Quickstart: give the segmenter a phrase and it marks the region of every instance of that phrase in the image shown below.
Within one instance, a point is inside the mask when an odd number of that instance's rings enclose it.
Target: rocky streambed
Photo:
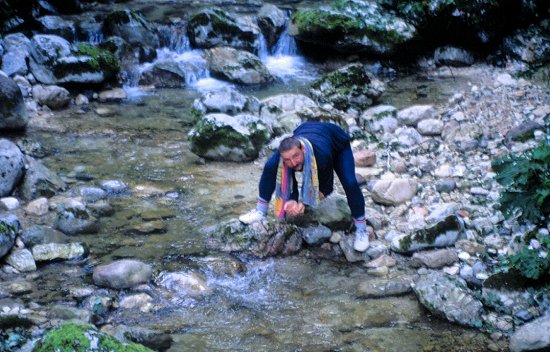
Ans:
[[[234,4],[248,16],[236,16],[216,8],[199,9],[191,19],[176,11],[169,24],[150,23],[166,16],[138,1],[150,21],[133,12],[103,4],[89,5],[97,11],[94,17],[80,21],[74,29],[91,39],[84,46],[46,23],[61,23],[62,17],[44,18],[44,33],[11,33],[0,40],[4,76],[0,74],[0,171],[0,260],[0,348],[9,351],[44,351],[64,343],[127,344],[129,350],[244,350],[524,351],[548,348],[548,284],[499,278],[500,264],[531,238],[530,249],[545,259],[549,251],[537,241],[548,237],[550,224],[526,225],[503,215],[498,204],[503,189],[496,181],[491,161],[505,155],[530,150],[548,141],[550,98],[547,83],[520,77],[528,63],[537,63],[547,37],[525,31],[510,38],[523,59],[498,67],[475,61],[473,54],[459,48],[442,48],[417,60],[413,75],[404,75],[389,64],[352,55],[356,49],[390,52],[418,34],[410,24],[392,16],[375,33],[392,33],[396,26],[407,30],[384,45],[354,35],[329,43],[332,50],[352,51],[351,56],[312,64],[299,55],[288,31],[289,9],[246,2]],[[371,246],[365,254],[353,252],[349,210],[340,189],[304,217],[281,222],[272,219],[246,227],[235,219],[254,205],[261,167],[281,137],[306,120],[332,121],[349,131],[371,231]],[[327,33],[315,31],[308,16],[295,16],[296,37],[314,44]],[[365,10],[384,17],[382,7],[349,1],[355,6],[329,10],[339,22],[343,11],[353,10],[355,20]],[[342,35],[336,25],[330,36]],[[92,50],[99,43],[111,49]]]

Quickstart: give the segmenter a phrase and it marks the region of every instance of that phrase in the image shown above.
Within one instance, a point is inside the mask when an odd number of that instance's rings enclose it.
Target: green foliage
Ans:
[[[518,220],[524,222],[529,221],[535,223],[543,222],[550,214],[550,145],[543,143],[535,149],[518,156],[509,156],[493,161],[492,166],[497,174],[496,179],[500,184],[506,188],[501,194],[500,203],[503,210],[506,215],[511,215],[517,210],[522,210]]]
[[[530,246],[525,245],[515,254],[508,257],[501,261],[500,266],[505,270],[514,269],[522,276],[529,279],[536,280],[542,279],[550,277],[550,236],[542,237],[538,239],[541,248],[533,248]]]
[[[141,345],[132,343],[130,344],[123,344],[111,336],[98,332],[93,326],[85,325],[79,325],[72,323],[67,323],[51,331],[40,341],[37,344],[32,352],[49,352],[53,351],[66,352],[83,352],[92,351],[105,352],[151,352],[151,350]],[[91,349],[91,341],[98,345],[95,348]]]

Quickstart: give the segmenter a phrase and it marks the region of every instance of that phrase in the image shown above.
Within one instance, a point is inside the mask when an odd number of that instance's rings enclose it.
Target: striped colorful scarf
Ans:
[[[317,207],[320,201],[317,164],[311,143],[306,138],[298,138],[302,145],[304,152],[303,179],[300,193],[302,202],[308,206]],[[294,184],[294,170],[285,166],[281,156],[278,168],[276,182],[274,208],[276,217],[285,218],[284,204],[289,200]]]

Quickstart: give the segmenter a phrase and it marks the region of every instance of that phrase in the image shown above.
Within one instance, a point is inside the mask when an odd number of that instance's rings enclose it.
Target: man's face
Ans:
[[[286,166],[295,170],[296,171],[302,171],[303,167],[304,159],[304,153],[302,147],[298,147],[294,146],[293,148],[287,151],[281,153],[281,155],[283,162]]]

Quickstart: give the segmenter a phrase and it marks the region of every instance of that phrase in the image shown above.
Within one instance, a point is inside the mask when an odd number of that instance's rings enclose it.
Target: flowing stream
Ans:
[[[193,124],[191,109],[193,101],[203,91],[217,89],[228,84],[211,78],[201,65],[199,52],[191,50],[185,37],[174,35],[168,47],[158,50],[159,59],[176,56],[182,65],[196,73],[184,89],[159,89],[152,93],[141,90],[130,78],[125,84],[130,99],[119,105],[109,105],[115,112],[114,117],[99,117],[94,111],[97,103],[92,102],[89,111],[77,113],[75,108],[41,118],[43,123],[34,123],[24,137],[43,146],[43,163],[66,179],[72,190],[81,185],[97,185],[100,180],[118,179],[127,183],[132,191],[110,200],[115,210],[114,215],[101,218],[101,228],[98,234],[74,236],[73,240],[87,243],[90,255],[81,261],[45,264],[39,267],[30,300],[45,305],[64,304],[70,301],[68,292],[70,287],[92,286],[91,275],[94,266],[125,258],[134,258],[152,264],[155,274],[165,271],[193,271],[203,275],[211,292],[203,296],[159,294],[153,287],[120,291],[117,298],[136,291],[146,291],[153,296],[154,308],[150,310],[118,309],[107,320],[114,325],[140,326],[172,334],[175,340],[170,351],[485,351],[490,342],[488,337],[476,331],[449,324],[432,316],[422,308],[413,295],[375,299],[357,298],[357,287],[361,282],[374,279],[359,265],[336,263],[299,256],[263,260],[206,251],[204,233],[208,227],[237,216],[254,206],[257,194],[257,184],[265,156],[254,162],[242,164],[217,162],[203,162],[190,151],[187,135]],[[282,93],[306,93],[308,84],[318,75],[318,68],[298,55],[292,43],[281,42],[273,53],[265,52],[262,59],[280,81],[266,88],[242,90],[259,98]],[[383,100],[399,108],[413,104],[444,101],[470,82],[449,76],[434,80],[422,80],[412,76],[392,81]],[[136,234],[131,230],[144,221],[144,214],[163,213],[164,232],[145,235]],[[212,262],[232,263],[236,258],[243,263],[247,270],[231,274],[213,269]]]

